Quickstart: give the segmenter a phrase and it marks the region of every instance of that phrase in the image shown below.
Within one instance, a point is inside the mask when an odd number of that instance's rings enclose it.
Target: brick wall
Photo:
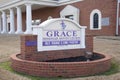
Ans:
[[[93,75],[97,74],[102,73],[110,69],[111,64],[110,61],[110,57],[105,55],[103,56],[107,56],[103,59],[97,60],[96,61],[84,62],[61,62],[63,63],[59,62],[39,62],[31,61],[20,59],[18,58],[19,54],[15,54],[11,56],[11,66],[15,71],[20,72],[31,75],[43,77],[77,77],[84,76]]]
[[[37,45],[33,46],[28,46],[27,47],[26,42],[30,41],[34,41],[37,42],[37,36],[35,35],[25,35],[21,36],[21,50],[22,58],[27,60],[42,61],[56,59],[62,58],[73,57],[85,55],[85,52],[88,51],[93,52],[93,37],[89,35],[86,36],[86,49],[76,49],[66,50],[62,50],[48,51],[37,52]]]
[[[115,35],[116,21],[116,9],[117,1],[115,0],[85,0],[83,1],[71,4],[69,5],[72,5],[79,9],[80,11],[80,18],[79,16],[80,22],[79,21],[80,25],[85,26],[87,26],[86,34],[93,35]],[[54,18],[59,18],[60,16],[60,11],[65,8],[66,4],[65,6],[55,7],[48,7],[40,9],[39,9],[32,11],[32,18],[35,19],[41,19],[42,21],[42,22],[46,20],[49,17],[47,16],[52,16]],[[102,29],[100,30],[90,30],[90,13],[91,13],[93,9],[99,9],[101,11],[103,19],[104,18],[109,17],[110,19],[110,25],[108,26],[102,26]],[[23,28],[25,31],[25,13],[23,13]]]

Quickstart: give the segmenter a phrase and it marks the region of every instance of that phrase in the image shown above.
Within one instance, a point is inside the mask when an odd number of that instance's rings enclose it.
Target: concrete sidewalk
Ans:
[[[120,36],[97,36],[94,38],[102,39],[115,40],[120,40]]]

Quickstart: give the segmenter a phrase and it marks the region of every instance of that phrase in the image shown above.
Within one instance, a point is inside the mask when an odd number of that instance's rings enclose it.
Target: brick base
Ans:
[[[64,50],[60,50],[50,51],[46,51],[38,52],[37,49],[37,45],[31,46],[27,46],[26,43],[28,41],[32,41],[37,42],[37,35],[22,35],[21,38],[21,51],[22,59],[36,61],[42,61],[55,59],[64,58],[73,57],[80,56],[84,56],[86,51],[93,52],[93,36],[89,35],[86,35],[86,48],[84,49],[78,49]]]
[[[70,77],[85,76],[92,75],[96,74],[101,73],[108,70],[110,67],[110,59],[112,59],[108,56],[103,54],[103,55],[105,58],[93,61],[88,61],[90,62],[85,61],[81,62],[44,62],[42,61],[58,59],[62,58],[66,58],[80,56],[84,56],[86,51],[93,52],[93,37],[89,35],[86,36],[86,48],[84,49],[79,49],[65,50],[47,51],[38,52],[37,50],[37,46],[36,44],[37,40],[37,36],[35,35],[24,35],[22,36],[21,37],[21,53],[19,54],[15,54],[11,56],[11,60],[12,64],[11,65],[14,70],[20,72],[25,73],[31,75],[45,77]],[[29,46],[32,44],[26,44],[26,42],[33,42],[32,45],[33,46]]]
[[[111,58],[109,56],[101,54],[104,56],[105,56],[105,58],[93,61],[85,62],[42,62],[30,61],[21,59],[17,57],[17,56],[21,54],[15,54],[11,56],[11,59],[12,65],[11,65],[14,70],[20,72],[31,75],[45,77],[72,77],[85,76],[92,75],[100,73],[107,71],[110,67],[111,64],[110,61]]]

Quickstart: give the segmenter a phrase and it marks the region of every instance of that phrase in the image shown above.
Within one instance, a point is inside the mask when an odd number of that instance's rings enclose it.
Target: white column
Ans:
[[[21,8],[20,7],[16,7],[17,9],[17,29],[16,34],[22,34],[23,33],[22,28],[22,15]]]
[[[2,19],[1,21],[2,17],[0,14],[0,34],[2,30],[2,21],[1,23]]]
[[[14,34],[15,33],[15,29],[14,20],[14,13],[13,9],[9,9],[10,11],[10,30],[9,34]]]
[[[116,35],[119,35],[118,26],[119,28],[119,6],[120,2],[119,4],[120,0],[118,0],[117,3],[117,9],[116,22]]]
[[[26,29],[25,34],[32,34],[32,15],[31,4],[26,4]]]
[[[2,19],[3,29],[1,33],[3,33],[1,34],[7,33],[7,17],[5,12],[3,10],[2,12]]]

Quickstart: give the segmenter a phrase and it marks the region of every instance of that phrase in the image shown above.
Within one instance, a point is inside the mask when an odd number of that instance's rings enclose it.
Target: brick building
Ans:
[[[34,25],[38,25],[42,22],[48,19],[53,18],[61,18],[59,17],[65,18],[69,18],[76,21],[77,22],[81,25],[83,26],[87,26],[86,33],[86,34],[97,35],[107,35],[105,36],[114,35],[120,35],[119,20],[120,22],[119,13],[119,6],[120,0],[1,0],[0,3],[0,34],[8,33],[9,34],[31,34],[32,32],[32,26]]]

